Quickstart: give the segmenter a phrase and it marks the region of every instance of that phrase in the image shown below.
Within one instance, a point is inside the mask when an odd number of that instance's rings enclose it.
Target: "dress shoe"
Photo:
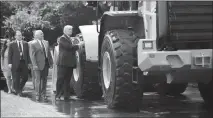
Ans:
[[[64,101],[68,102],[69,101],[70,101],[69,97],[64,97]]]
[[[17,92],[13,92],[14,95],[18,95],[18,93]]]
[[[22,93],[18,93],[18,94],[19,97],[23,97],[23,94]]]
[[[47,96],[44,96],[42,97],[44,102],[47,102],[48,101]]]
[[[12,93],[15,95],[19,94],[14,90],[12,90]]]
[[[36,96],[36,100],[37,102],[40,101],[40,96]]]
[[[55,96],[55,100],[58,101],[60,101],[60,99],[61,101],[60,96]]]

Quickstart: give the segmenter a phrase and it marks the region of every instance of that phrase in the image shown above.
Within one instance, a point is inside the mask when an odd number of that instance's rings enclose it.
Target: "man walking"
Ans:
[[[9,67],[11,68],[13,79],[13,83],[15,91],[15,94],[19,94],[17,95],[22,96],[22,92],[25,85],[28,79],[28,66],[30,66],[29,50],[28,43],[22,40],[22,33],[20,31],[16,31],[15,35],[15,39],[17,39],[9,45],[9,52],[8,59]]]
[[[74,45],[70,36],[72,35],[72,31],[73,27],[69,25],[68,25],[64,27],[64,33],[59,39],[59,55],[57,63],[58,69],[58,74],[57,72],[58,78],[57,76],[56,91],[56,97],[55,95],[56,100],[60,99],[62,92],[63,91],[64,99],[66,101],[70,100],[69,99],[69,96],[70,80],[72,76],[73,72],[73,68],[75,67],[76,63],[75,52],[78,48],[78,45]],[[63,90],[61,89],[63,88]]]
[[[49,68],[52,68],[53,61],[51,55],[49,47],[49,42],[44,40],[43,32],[40,30],[36,30],[34,34],[34,39],[30,44],[30,55],[33,69],[35,78],[35,84],[36,98],[37,102],[38,100],[39,102],[42,97],[45,102],[47,100],[46,91],[47,79]]]
[[[31,78],[33,83],[33,87],[35,91],[35,82],[36,84],[35,80],[35,76],[34,71],[32,66],[31,65],[30,70]],[[31,48],[29,48],[29,53],[30,58],[32,61],[32,55],[30,53],[31,51],[32,53]],[[29,47],[30,47],[30,46],[32,43],[34,39],[28,42]]]

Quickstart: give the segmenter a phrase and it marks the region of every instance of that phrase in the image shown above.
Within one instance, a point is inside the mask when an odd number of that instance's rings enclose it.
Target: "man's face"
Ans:
[[[39,31],[35,32],[35,37],[34,35],[35,39],[42,40],[43,40],[43,36],[44,36],[42,31]]]
[[[66,35],[71,36],[72,34],[72,27],[67,27],[66,31]]]
[[[22,39],[22,35],[20,31],[17,31],[15,37],[16,40],[21,41]]]

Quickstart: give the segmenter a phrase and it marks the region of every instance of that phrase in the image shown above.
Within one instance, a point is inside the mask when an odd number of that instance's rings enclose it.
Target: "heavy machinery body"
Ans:
[[[159,71],[168,73],[174,70],[181,71],[181,70],[185,71],[196,70],[210,70],[212,69],[212,49],[198,49],[194,50],[192,49],[182,50],[184,49],[173,51],[158,51],[157,46],[158,38],[164,36],[168,27],[167,26],[168,19],[166,19],[168,13],[166,10],[168,2],[160,2],[156,4],[158,2],[144,2],[143,7],[139,8],[138,11],[109,11],[105,12],[102,18],[103,25],[101,26],[102,30],[116,29],[115,26],[122,25],[122,22],[135,22],[130,19],[126,20],[118,17],[128,17],[135,16],[135,17],[140,16],[144,19],[143,20],[139,19],[145,23],[141,25],[137,24],[139,28],[144,26],[145,32],[146,30],[144,39],[140,39],[137,44],[137,50],[138,56],[137,61],[139,69],[144,72],[148,72]],[[102,32],[98,33],[95,25],[87,25],[85,26],[80,26],[79,28],[81,31],[84,40],[85,46],[86,56],[86,60],[90,60],[94,62],[98,62],[98,51],[100,50],[101,42],[104,39],[99,39],[101,41],[98,41],[98,35],[100,36],[99,38],[105,34]],[[158,17],[158,21],[156,15],[156,6],[160,11]],[[136,26],[132,26],[140,31],[143,31]],[[198,80],[193,78],[192,78],[191,81]],[[117,16],[119,20],[115,21]],[[159,27],[162,29],[157,29]],[[157,21],[158,23],[158,27],[157,26]],[[213,19],[208,19],[211,20]]]
[[[84,41],[83,44],[84,42],[86,54],[86,59],[87,61],[98,62],[98,36],[99,34],[96,29],[96,25],[87,25],[83,26],[79,26],[79,28],[83,37]]]
[[[103,95],[105,102],[109,108],[121,107],[124,108],[139,108],[146,81],[158,79],[160,82],[160,88],[166,93],[179,94],[184,92],[188,83],[193,81],[198,82],[200,92],[205,102],[211,106],[213,106],[213,98],[212,61],[212,2],[196,1],[191,2],[173,1],[146,1],[138,2],[131,1],[130,7],[124,11],[115,11],[119,9],[114,2],[114,8],[109,8],[114,11],[105,11],[100,20],[100,24],[92,25],[79,26],[81,34],[76,36],[81,45],[79,50],[76,52],[77,58],[77,67],[73,72],[72,85],[78,97],[83,98],[99,98]],[[162,91],[159,91],[160,95]]]

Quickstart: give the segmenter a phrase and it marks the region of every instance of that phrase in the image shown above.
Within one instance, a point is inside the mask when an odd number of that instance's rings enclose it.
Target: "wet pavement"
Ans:
[[[187,89],[184,93],[184,94],[177,97],[170,96],[160,97],[158,94],[154,93],[145,93],[144,96],[142,104],[141,102],[141,107],[140,112],[136,112],[120,111],[116,110],[108,109],[103,100],[90,101],[86,100],[78,99],[75,95],[71,96],[71,101],[69,102],[59,101],[55,101],[53,96],[51,93],[51,81],[49,81],[48,84],[48,88],[47,90],[49,98],[48,102],[46,104],[55,106],[58,112],[64,113],[69,116],[72,117],[145,117],[155,117],[176,118],[212,118],[212,114],[203,107],[203,101],[201,97],[197,88],[189,87]],[[30,93],[26,93],[29,98],[31,98],[31,100],[35,101],[35,96]]]
[[[40,104],[44,104],[52,107],[59,113],[65,114],[66,116],[73,117],[145,117],[143,118],[151,117],[174,118],[213,118],[211,111],[207,111],[203,106],[203,101],[201,97],[197,88],[192,87],[188,87],[184,94],[177,97],[170,96],[160,97],[158,94],[154,93],[145,93],[144,96],[143,101],[141,104],[140,112],[136,112],[120,111],[116,110],[108,109],[103,100],[90,101],[86,100],[78,99],[75,95],[71,96],[71,101],[69,102],[59,101],[55,101],[51,90],[51,79],[48,79],[47,93],[48,95],[48,102],[46,103],[38,103]],[[29,81],[26,85],[24,93],[24,98],[28,98],[29,99],[33,102],[35,102],[35,94],[34,94],[31,81]]]
[[[79,100],[74,97],[72,97],[72,101],[70,102],[57,101],[56,103],[53,102],[57,108],[58,112],[62,112],[72,117],[145,117],[143,118],[150,117],[155,117],[176,118],[212,118],[212,114],[207,111],[203,108],[202,101],[196,90],[197,89],[189,88],[184,94],[183,96],[180,96],[176,98],[169,96],[161,98],[157,94],[151,93],[145,95],[143,101],[142,106],[139,113],[133,113],[125,111],[118,111],[109,109],[108,110],[106,105],[104,104],[103,100],[97,101],[93,101]]]

